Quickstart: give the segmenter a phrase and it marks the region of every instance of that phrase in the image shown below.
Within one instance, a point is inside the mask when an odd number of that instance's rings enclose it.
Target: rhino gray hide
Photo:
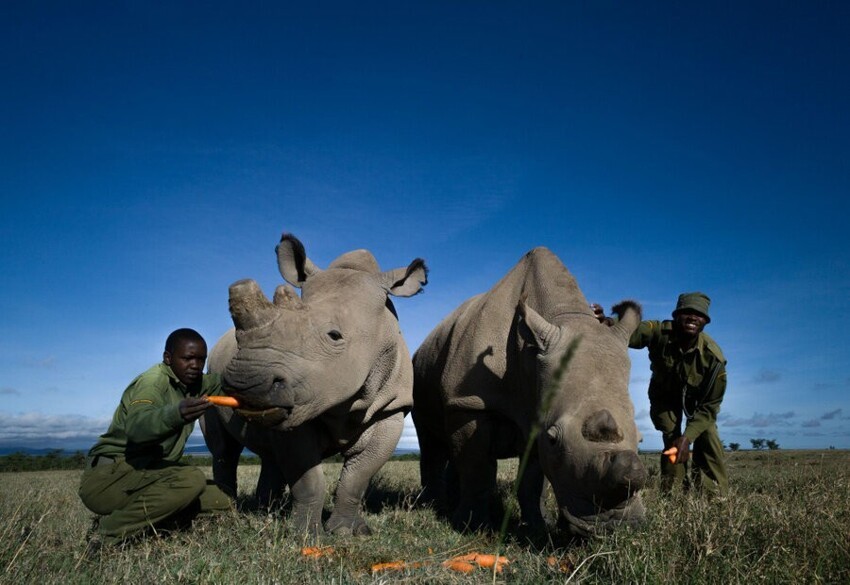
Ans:
[[[490,501],[495,489],[497,459],[520,455],[525,449],[533,422],[538,416],[540,395],[552,382],[552,376],[570,342],[580,339],[544,419],[539,437],[518,490],[522,521],[537,529],[543,526],[541,502],[545,478],[550,482],[558,503],[560,520],[573,534],[586,535],[615,523],[640,521],[645,512],[638,492],[648,476],[636,453],[639,439],[628,389],[630,365],[626,343],[640,321],[640,306],[629,301],[618,306],[621,319],[611,328],[598,322],[573,276],[553,253],[542,247],[531,251],[489,291],[467,300],[433,330],[414,355],[414,401],[413,418],[420,444],[423,497],[445,501],[447,494],[457,500],[448,504],[456,528],[478,528],[492,523]]]
[[[321,464],[323,458],[341,452],[344,462],[335,495],[334,508],[325,526],[328,531],[368,535],[369,529],[360,515],[360,502],[370,479],[391,456],[401,435],[404,417],[412,405],[412,368],[409,352],[400,332],[397,316],[389,295],[408,297],[420,292],[427,281],[427,269],[420,258],[406,267],[381,273],[372,254],[362,249],[338,257],[325,271],[316,267],[307,257],[302,243],[285,233],[276,249],[280,272],[287,282],[302,289],[301,298],[290,285],[279,286],[270,302],[253,280],[242,280],[230,286],[230,309],[235,327],[212,348],[209,370],[221,373],[225,389],[242,403],[239,409],[216,407],[219,417],[212,426],[207,415],[204,435],[226,431],[264,459],[264,472],[273,484],[277,470],[289,486],[293,504],[290,520],[295,530],[319,533],[326,487]],[[207,437],[207,444],[216,447],[213,466],[221,468],[222,436]],[[241,450],[241,446],[229,452],[230,457]]]

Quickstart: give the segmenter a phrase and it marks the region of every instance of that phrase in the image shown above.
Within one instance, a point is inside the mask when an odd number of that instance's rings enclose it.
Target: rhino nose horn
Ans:
[[[596,442],[607,442],[616,443],[623,440],[623,434],[619,429],[616,421],[612,414],[605,408],[595,412],[586,418],[582,426],[582,435],[586,440]]]
[[[271,321],[273,317],[274,305],[267,299],[257,283],[249,278],[232,284],[229,289],[229,307],[234,324],[237,330],[249,330],[263,325]]]

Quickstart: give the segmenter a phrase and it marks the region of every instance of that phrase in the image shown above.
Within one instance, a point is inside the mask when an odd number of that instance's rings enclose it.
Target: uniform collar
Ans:
[[[163,362],[161,362],[160,366],[162,370],[167,376],[172,386],[176,387],[178,389],[183,393],[188,395],[188,389],[184,383],[182,383],[173,371],[171,367]]]
[[[704,354],[706,346],[706,338],[704,332],[701,331],[698,335],[696,342],[694,345],[687,349],[681,351],[684,353],[696,352],[701,356]],[[670,337],[670,343],[674,345],[675,347],[680,348],[678,337],[675,327],[672,327],[672,334]]]

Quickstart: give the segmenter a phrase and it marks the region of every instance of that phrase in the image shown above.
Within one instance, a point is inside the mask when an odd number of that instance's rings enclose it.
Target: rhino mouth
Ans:
[[[619,526],[628,525],[635,526],[641,524],[645,519],[645,509],[639,494],[636,494],[613,508],[588,514],[574,514],[565,506],[560,508],[559,526],[571,534],[583,538],[587,538],[607,533]]]
[[[256,410],[244,408],[237,408],[236,413],[246,420],[252,423],[256,423],[268,427],[275,427],[286,421],[291,416],[292,407],[272,407],[267,409]]]

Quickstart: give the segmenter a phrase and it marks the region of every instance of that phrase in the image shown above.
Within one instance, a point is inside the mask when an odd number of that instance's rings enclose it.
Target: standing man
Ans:
[[[671,321],[643,321],[630,338],[629,347],[637,349],[648,348],[652,374],[649,386],[650,416],[655,428],[661,432],[665,451],[674,446],[677,450],[675,463],[670,461],[666,455],[661,456],[661,489],[667,491],[679,484],[689,485],[684,463],[693,460],[691,474],[694,487],[723,496],[728,493],[728,477],[724,459],[723,446],[718,433],[716,421],[727,383],[726,361],[718,344],[702,330],[709,322],[709,297],[699,291],[680,294]],[[592,309],[601,322],[608,321],[601,306],[593,304]]]
[[[90,451],[78,492],[85,506],[100,517],[96,520],[97,530],[91,537],[89,548],[97,548],[101,544],[116,544],[179,514],[192,515],[199,512],[225,511],[232,508],[231,500],[197,468],[179,462],[195,421],[212,405],[204,396],[222,394],[218,375],[203,375],[203,369],[207,356],[207,346],[200,334],[191,329],[178,329],[167,337],[162,361],[134,379],[124,391],[109,428]]]

